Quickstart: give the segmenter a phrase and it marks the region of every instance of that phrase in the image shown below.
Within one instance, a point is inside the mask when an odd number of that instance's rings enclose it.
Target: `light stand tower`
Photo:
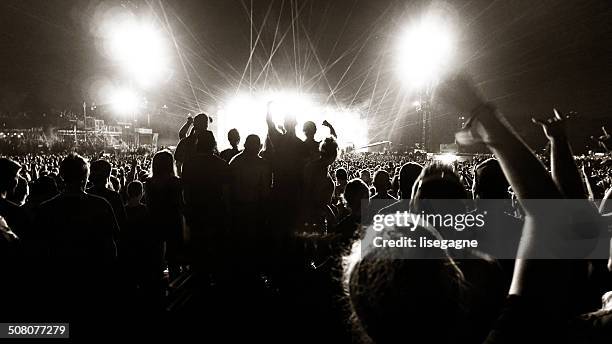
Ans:
[[[419,144],[421,149],[427,152],[432,150],[431,143],[432,130],[431,127],[432,113],[431,100],[428,92],[424,91],[419,93],[419,101],[415,103],[417,113],[419,116],[419,120],[421,131],[421,135]]]

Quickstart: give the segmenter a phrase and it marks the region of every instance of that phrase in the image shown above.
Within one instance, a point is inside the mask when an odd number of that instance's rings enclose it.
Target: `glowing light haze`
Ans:
[[[120,16],[113,23],[106,26],[107,30],[107,52],[110,57],[117,62],[127,75],[141,87],[149,87],[161,79],[167,74],[169,65],[166,41],[161,31],[150,22],[139,20],[130,16]]]
[[[417,87],[421,87],[426,86],[444,75],[448,70],[453,60],[455,49],[455,35],[452,27],[448,21],[442,17],[432,13],[425,15],[408,26],[403,33],[399,44],[398,65],[401,78],[407,82],[410,86]]]
[[[263,142],[267,134],[266,115],[269,102],[273,120],[278,126],[282,126],[285,116],[294,116],[297,122],[296,133],[298,137],[304,139],[302,128],[305,121],[314,121],[317,126],[317,133],[315,137],[318,141],[329,135],[329,130],[321,125],[324,120],[328,121],[338,130],[338,140],[341,147],[353,144],[357,147],[368,144],[367,125],[366,119],[362,119],[357,109],[341,108],[324,105],[318,102],[315,96],[292,91],[271,91],[251,95],[247,94],[240,94],[226,101],[220,108],[217,114],[218,119],[216,136],[220,146],[226,146],[227,131],[236,127],[243,137],[248,133],[254,133],[260,136]]]

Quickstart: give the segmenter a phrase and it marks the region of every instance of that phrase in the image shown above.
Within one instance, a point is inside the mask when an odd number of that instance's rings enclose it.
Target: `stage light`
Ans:
[[[135,92],[128,88],[119,88],[114,90],[110,96],[110,103],[112,107],[115,112],[121,115],[133,115],[137,110],[140,104],[140,99]]]
[[[407,28],[402,37],[399,45],[398,64],[401,77],[410,85],[414,87],[426,87],[437,78],[441,77],[451,63],[454,51],[454,37],[451,25],[442,18],[432,15],[425,15],[425,16]]]
[[[309,121],[316,122],[318,129],[315,139],[320,140],[329,135],[329,131],[320,124],[327,119],[339,132],[338,144],[342,147],[352,144],[358,146],[367,145],[367,124],[365,119],[361,119],[358,109],[327,106],[319,103],[315,96],[291,90],[283,90],[281,91],[272,91],[249,94],[240,94],[230,99],[223,104],[218,111],[217,132],[218,137],[225,137],[230,129],[235,128],[240,132],[241,136],[245,137],[249,134],[258,134],[262,140],[267,136],[266,114],[269,103],[273,121],[278,126],[282,127],[286,116],[291,116],[295,118],[297,124],[296,129],[296,134],[300,139],[305,139],[302,129],[304,122]]]
[[[160,80],[168,72],[168,66],[166,46],[164,38],[161,32],[151,23],[138,21],[134,18],[125,16],[112,25],[109,25],[108,40],[108,53],[110,57],[117,61],[130,77],[142,87],[147,87]]]
[[[447,165],[450,165],[457,161],[458,159],[457,155],[449,153],[445,153],[447,154],[436,155],[435,158],[435,160]]]

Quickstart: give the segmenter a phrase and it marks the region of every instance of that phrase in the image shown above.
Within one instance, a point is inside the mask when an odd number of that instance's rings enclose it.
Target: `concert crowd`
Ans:
[[[189,333],[205,339],[221,333],[226,339],[247,337],[251,340],[386,343],[611,343],[612,327],[612,259],[522,259],[552,245],[545,239],[551,230],[566,231],[582,239],[601,238],[609,245],[608,213],[612,213],[612,160],[609,153],[575,157],[566,135],[574,118],[556,112],[553,118],[535,121],[551,143],[548,156],[536,155],[515,132],[492,102],[487,102],[467,77],[458,77],[439,85],[439,100],[470,118],[462,144],[468,136],[486,144],[492,154],[475,156],[467,160],[444,163],[418,153],[340,153],[336,140],[343,130],[326,121],[321,126],[309,121],[301,128],[288,116],[281,129],[267,116],[268,133],[266,137],[231,130],[226,136],[231,148],[218,152],[218,140],[208,128],[210,117],[203,113],[189,119],[180,130],[176,149],[140,154],[92,152],[80,155],[75,152],[37,154],[23,150],[0,158],[0,263],[2,303],[0,321],[70,321],[75,335],[96,329],[92,321],[105,313],[105,331],[123,331],[154,334]],[[460,256],[436,247],[437,259],[394,259],[384,251],[368,250],[359,245],[374,215],[404,211],[421,212],[427,199],[455,199],[465,201],[465,213],[479,204],[470,200],[496,199],[509,202],[502,229],[518,233],[516,242],[507,243],[520,259],[497,259],[492,251],[467,250]],[[552,212],[525,201],[531,199],[573,199],[580,204],[578,215],[562,209]],[[444,236],[435,227],[420,228],[433,239]],[[316,131],[330,132],[321,142],[315,140]],[[295,130],[303,130],[306,140],[298,139]]]

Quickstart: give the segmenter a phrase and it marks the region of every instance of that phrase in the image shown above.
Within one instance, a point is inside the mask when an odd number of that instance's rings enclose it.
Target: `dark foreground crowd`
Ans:
[[[310,121],[304,125],[305,142],[296,136],[296,122],[289,117],[279,129],[268,115],[268,134],[263,143],[257,135],[248,135],[239,150],[241,139],[236,129],[227,134],[232,148],[219,152],[205,113],[188,120],[179,133],[180,141],[174,153],[163,149],[153,155],[123,156],[101,154],[94,156],[24,154],[0,159],[0,322],[70,321],[72,336],[101,336],[125,331],[135,335],[193,335],[197,337],[295,342],[456,343],[610,343],[612,339],[612,293],[611,266],[607,259],[530,259],[540,251],[553,250],[549,235],[570,235],[583,239],[601,238],[609,245],[607,213],[612,212],[610,160],[607,156],[574,158],[565,134],[569,117],[556,113],[554,118],[538,121],[550,142],[550,156],[541,160],[528,148],[495,107],[484,99],[467,79],[458,78],[439,86],[439,98],[471,119],[460,139],[485,142],[495,157],[444,165],[416,155],[346,153],[339,157],[335,128],[324,121],[331,134],[320,143],[314,139],[318,127]],[[505,230],[517,233],[517,241],[505,243],[520,259],[497,259],[491,251],[467,250],[460,254],[432,247],[437,259],[394,259],[385,251],[360,247],[360,241],[375,215],[400,211],[427,212],[424,201],[432,199],[462,199],[465,213],[479,206],[473,200],[507,200],[503,224],[490,224],[488,231]],[[575,199],[579,206],[550,212],[525,200]],[[429,237],[443,238],[442,228],[419,227]]]

